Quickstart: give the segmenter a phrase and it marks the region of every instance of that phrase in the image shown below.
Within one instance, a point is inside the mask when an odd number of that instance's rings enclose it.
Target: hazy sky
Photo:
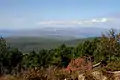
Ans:
[[[76,27],[74,26],[81,27],[92,27],[111,28],[119,28],[120,26],[120,0],[0,0],[0,29],[30,29],[35,28],[35,29],[39,28],[48,27]]]

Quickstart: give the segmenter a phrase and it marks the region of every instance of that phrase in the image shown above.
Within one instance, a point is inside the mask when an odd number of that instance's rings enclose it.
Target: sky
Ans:
[[[38,29],[48,27],[52,27],[57,28],[57,27],[61,28],[70,27],[87,27],[92,28],[96,27],[101,28],[107,28],[107,29],[111,28],[115,28],[120,29],[120,0],[0,0],[0,29]]]

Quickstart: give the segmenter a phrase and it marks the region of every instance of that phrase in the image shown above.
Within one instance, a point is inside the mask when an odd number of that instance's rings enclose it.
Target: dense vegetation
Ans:
[[[72,47],[76,46],[81,42],[86,40],[87,39],[92,40],[93,38],[75,39],[77,38],[70,39],[66,39],[68,40],[61,38],[63,37],[59,37],[59,39],[58,39],[55,37],[47,37],[49,38],[43,37],[14,37],[10,36],[12,37],[6,37],[5,39],[8,44],[9,42],[9,44],[11,47],[15,47],[22,51],[23,52],[29,52],[33,50],[48,49],[52,49],[57,47],[63,43],[67,46],[72,46]]]
[[[43,50],[34,51],[34,50],[27,54],[23,53],[16,48],[12,48],[6,43],[5,39],[1,37],[0,40],[0,75],[9,74],[19,74],[24,72],[25,71],[29,71],[30,73],[30,69],[38,69],[44,73],[43,71],[45,71],[49,68],[53,67],[53,70],[57,68],[62,69],[66,68],[70,65],[73,64],[73,65],[71,66],[75,66],[73,63],[75,63],[74,60],[75,59],[79,59],[75,61],[78,63],[80,62],[79,58],[83,57],[83,56],[92,58],[87,60],[90,62],[95,63],[96,63],[102,60],[103,62],[104,60],[107,64],[105,65],[108,66],[104,69],[109,70],[120,70],[119,67],[120,67],[119,63],[116,67],[117,62],[119,62],[120,60],[120,33],[115,33],[115,31],[114,30],[110,30],[109,33],[105,34],[103,34],[100,38],[96,38],[92,40],[87,40],[83,42],[81,42],[78,46],[74,47],[69,47],[64,44],[61,45],[57,48],[52,49],[48,50],[42,49]],[[79,67],[78,65],[77,69]],[[37,74],[32,74],[35,75]],[[71,61],[72,59],[73,61]],[[36,71],[35,73],[37,73]],[[28,80],[30,80],[29,78]],[[39,71],[38,72],[39,74]]]

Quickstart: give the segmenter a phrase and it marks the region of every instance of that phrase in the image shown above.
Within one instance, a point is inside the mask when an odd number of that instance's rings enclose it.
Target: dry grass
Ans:
[[[5,76],[0,77],[0,80],[65,80],[63,79],[70,80],[79,80],[78,77],[80,74],[83,74],[84,78],[83,80],[104,80],[102,78],[100,79],[96,79],[99,77],[96,78],[97,77],[92,74],[94,71],[86,71],[83,73],[78,72],[80,71],[75,71],[74,73],[74,71],[70,73],[69,73],[57,68],[50,68],[48,69],[35,69],[37,70],[33,69],[29,69],[29,70],[24,72],[22,75],[18,76],[7,75]],[[119,77],[112,76],[114,75],[107,72],[104,71],[99,73],[103,74],[103,78],[105,75],[107,78],[107,80],[117,80],[115,79]],[[116,79],[119,80],[120,80],[120,79]],[[99,76],[99,74],[97,75]]]
[[[2,76],[1,75],[0,80],[22,80],[24,79],[20,77],[16,77],[11,75],[5,75],[7,76]]]
[[[64,71],[60,69],[54,68],[56,69],[43,69],[33,70],[29,70],[24,73],[23,78],[26,80],[64,80],[66,78],[68,80],[77,80],[79,74],[76,72],[77,73],[73,72],[69,73]]]

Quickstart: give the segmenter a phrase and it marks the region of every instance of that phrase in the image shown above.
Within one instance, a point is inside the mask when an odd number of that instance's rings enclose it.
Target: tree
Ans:
[[[95,38],[92,40],[87,40],[82,43],[81,43],[76,47],[74,51],[75,51],[75,56],[76,58],[84,56],[89,56],[93,58],[94,59],[94,58],[96,55],[97,44],[98,44],[100,40],[98,39],[100,38]],[[93,61],[94,61],[94,60],[93,60]]]
[[[7,45],[5,40],[2,36],[0,39],[0,75],[4,73],[4,69],[3,64],[5,57],[5,56],[7,52]]]
[[[32,51],[28,54],[26,54],[24,55],[22,63],[25,68],[32,68],[38,66],[38,60],[39,62],[38,58],[39,60],[38,54],[34,51]]]
[[[10,69],[11,67],[10,74],[12,69],[13,71],[16,67],[16,72],[15,70],[16,73],[21,71],[21,65],[22,59],[23,57],[22,52],[19,51],[18,48],[14,48],[10,50],[7,55],[8,60],[9,64],[8,66],[10,67],[7,69]]]
[[[119,50],[120,46],[120,34],[119,33],[115,33],[115,30],[111,29],[113,30],[108,31],[110,32],[106,34],[108,35],[103,34],[101,38],[99,44],[98,42],[97,49],[96,48],[97,52],[96,56],[98,56],[99,60],[101,59],[103,59],[101,60],[106,59],[104,60],[109,59],[106,61],[111,62],[111,60],[115,60],[115,58],[120,56],[119,52],[120,54],[120,48]]]

